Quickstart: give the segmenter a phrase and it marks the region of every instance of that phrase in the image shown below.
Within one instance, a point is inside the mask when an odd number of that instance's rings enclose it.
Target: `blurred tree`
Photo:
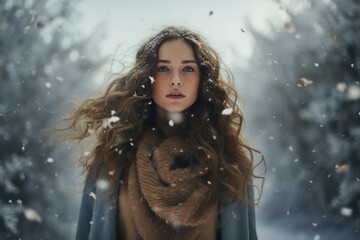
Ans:
[[[251,125],[261,127],[252,131],[264,132],[266,138],[263,148],[270,167],[267,179],[273,188],[268,191],[265,205],[267,220],[277,219],[283,223],[293,222],[297,228],[317,229],[335,227],[359,235],[360,227],[360,85],[360,2],[355,0],[343,1],[318,1],[312,0],[292,1],[278,0],[279,10],[284,20],[282,30],[274,26],[273,34],[266,35],[255,31],[256,46],[253,61],[255,66],[246,73],[249,82],[248,101],[259,107],[250,113],[255,122]]]
[[[76,34],[71,33],[72,24],[74,20],[73,6],[71,0],[56,1],[6,0],[0,2],[0,154],[0,233],[1,239],[70,239],[74,237],[74,232],[77,215],[77,204],[73,204],[74,196],[74,191],[70,191],[66,185],[69,176],[73,176],[69,152],[64,153],[64,147],[58,148],[49,145],[47,138],[40,134],[40,130],[54,126],[56,114],[49,112],[57,108],[61,102],[73,99],[90,88],[91,84],[81,81],[86,79],[87,72],[99,63],[97,48],[99,34],[93,34],[91,40],[85,40]]]

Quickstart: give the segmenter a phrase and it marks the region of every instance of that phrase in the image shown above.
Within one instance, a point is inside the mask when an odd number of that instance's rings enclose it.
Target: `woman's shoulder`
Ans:
[[[257,236],[255,218],[255,211],[254,206],[240,202],[241,201],[236,201],[228,205],[220,205],[220,223],[222,239],[236,239],[240,236],[245,237],[242,239],[251,240],[257,240]]]
[[[101,169],[89,169],[87,172],[85,181],[84,192],[87,191],[91,190],[95,193],[100,193],[102,194],[116,191],[119,187],[120,180],[120,176],[116,177],[114,183],[111,182],[114,173],[113,171],[109,171],[104,167],[99,168]]]

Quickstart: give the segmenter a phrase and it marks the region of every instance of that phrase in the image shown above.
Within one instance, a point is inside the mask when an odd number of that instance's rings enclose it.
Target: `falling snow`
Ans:
[[[151,76],[149,76],[149,78],[151,82],[152,85],[155,81],[155,79]]]
[[[223,110],[222,110],[221,114],[224,115],[231,115],[233,111],[233,109],[231,108],[227,108]]]
[[[340,83],[337,83],[336,87],[337,91],[342,92],[340,93],[346,92],[344,91],[348,88],[347,87],[346,83],[342,82],[338,82]]]
[[[120,119],[119,117],[115,116],[111,116],[109,119],[108,117],[107,124],[109,126],[114,123],[118,122]]]
[[[341,215],[345,216],[346,217],[350,217],[352,214],[353,210],[350,208],[344,207],[342,208],[341,209]]]
[[[96,200],[96,194],[94,192],[90,192],[89,195],[91,197]]]
[[[96,181],[96,187],[100,189],[104,190],[109,188],[109,182],[103,179],[99,179],[101,180]],[[94,199],[96,199],[95,197]]]
[[[42,222],[42,218],[39,213],[36,210],[28,208],[24,210],[24,214],[26,219],[30,221]]]

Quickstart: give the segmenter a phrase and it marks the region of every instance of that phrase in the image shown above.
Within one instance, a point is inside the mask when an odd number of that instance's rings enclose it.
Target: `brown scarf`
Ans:
[[[141,238],[145,240],[172,239],[170,240],[197,239],[199,234],[198,227],[209,219],[210,215],[212,209],[216,208],[217,202],[215,197],[210,197],[210,188],[209,184],[206,180],[207,168],[205,164],[197,163],[186,165],[179,168],[173,167],[179,157],[189,157],[190,151],[188,144],[183,137],[178,136],[165,139],[157,130],[150,130],[145,133],[139,144],[136,159],[130,167],[128,179],[128,190],[130,203],[134,218],[136,229]]]

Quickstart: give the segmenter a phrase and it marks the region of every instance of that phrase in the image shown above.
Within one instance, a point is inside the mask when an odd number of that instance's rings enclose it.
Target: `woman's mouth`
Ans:
[[[173,91],[171,92],[167,95],[166,96],[167,98],[176,99],[180,99],[185,97],[186,96],[179,91]]]

